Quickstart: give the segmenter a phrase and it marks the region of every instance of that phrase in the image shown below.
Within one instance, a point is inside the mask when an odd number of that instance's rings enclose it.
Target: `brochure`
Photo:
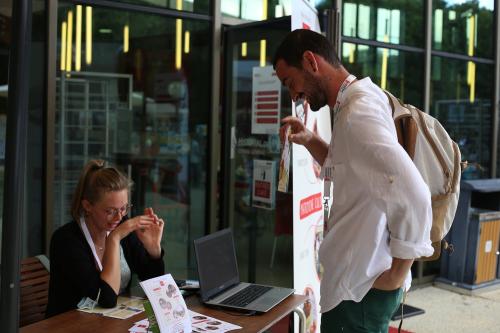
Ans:
[[[170,273],[162,276],[140,282],[140,284],[148,298],[149,304],[146,302],[144,305],[150,319],[155,318],[160,332],[165,333],[188,333],[192,332],[191,325],[191,319],[189,315],[187,307],[179,289]],[[154,317],[150,315],[154,312]]]
[[[191,318],[192,326],[192,332],[197,333],[213,332],[218,333],[216,332],[224,333],[230,331],[241,329],[242,327],[233,324],[208,316],[192,311],[188,311]],[[154,333],[159,332],[158,327],[154,323],[149,321],[148,319],[144,319],[135,323],[134,326],[129,329],[129,332],[134,333]],[[146,313],[149,306],[145,305]]]
[[[288,137],[291,132],[290,126],[286,130],[281,158],[279,168],[278,191],[283,192],[287,192],[288,190],[289,177],[290,165],[291,145],[288,139]]]
[[[93,307],[95,308],[81,308],[76,310],[88,313],[92,313],[114,318],[121,319],[126,319],[132,316],[144,311],[143,303],[145,299],[137,297],[129,297],[119,296],[117,300],[117,306],[113,308],[105,308],[98,306]]]

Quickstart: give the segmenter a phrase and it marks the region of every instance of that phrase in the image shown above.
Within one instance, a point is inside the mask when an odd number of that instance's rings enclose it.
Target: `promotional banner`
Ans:
[[[279,132],[280,122],[281,88],[281,83],[276,74],[272,66],[266,66],[264,67],[254,67],[252,75],[252,134],[276,134]]]
[[[323,203],[323,181],[319,178],[321,167],[303,146],[293,144],[293,200],[294,284],[295,290],[309,297],[303,308],[306,315],[306,333],[320,332],[320,310],[319,306],[321,269],[318,257],[318,252],[323,236],[323,224],[324,220]],[[293,104],[293,114],[302,120],[307,128],[321,136],[326,142],[330,142],[331,135],[329,106],[325,107],[318,111],[313,112],[306,101]],[[299,29],[309,29],[320,32],[320,28],[316,10],[309,0],[293,0],[292,5],[292,30]]]

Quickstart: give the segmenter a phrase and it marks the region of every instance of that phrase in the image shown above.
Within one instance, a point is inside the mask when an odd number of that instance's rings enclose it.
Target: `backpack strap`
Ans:
[[[415,155],[416,141],[418,131],[418,127],[409,109],[405,107],[402,103],[391,94],[386,91],[384,92],[388,98],[392,111],[392,115],[398,139],[399,144],[403,147],[411,159],[413,159]]]

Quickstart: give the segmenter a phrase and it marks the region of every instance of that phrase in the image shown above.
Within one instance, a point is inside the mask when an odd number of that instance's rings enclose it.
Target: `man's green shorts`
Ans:
[[[352,301],[343,301],[333,309],[321,315],[321,333],[327,333],[387,333],[390,319],[398,307],[402,299],[402,288],[391,291],[385,291],[372,288],[367,294],[359,303]]]

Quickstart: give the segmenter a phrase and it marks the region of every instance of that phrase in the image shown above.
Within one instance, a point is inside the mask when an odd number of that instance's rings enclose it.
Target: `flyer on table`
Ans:
[[[140,284],[147,296],[155,314],[155,316],[161,332],[176,333],[188,333],[192,332],[191,325],[191,321],[185,301],[173,278],[170,274],[166,274],[166,275],[140,282]]]

